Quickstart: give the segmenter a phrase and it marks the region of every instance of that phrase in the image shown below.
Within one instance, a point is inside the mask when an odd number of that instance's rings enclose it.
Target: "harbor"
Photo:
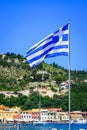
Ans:
[[[68,130],[68,123],[61,123],[63,124],[55,123],[48,123],[44,125],[35,126],[32,124],[23,124],[19,127],[15,127],[12,125],[7,124],[3,125],[0,125],[0,130]],[[87,129],[87,124],[71,124],[71,130],[87,130],[86,127]]]

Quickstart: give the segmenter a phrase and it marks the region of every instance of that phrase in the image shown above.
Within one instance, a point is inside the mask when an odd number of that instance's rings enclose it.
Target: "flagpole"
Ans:
[[[68,20],[69,28],[69,49],[68,62],[68,78],[69,90],[69,98],[68,96],[69,100],[69,130],[71,130],[71,125],[70,127],[71,122],[70,117],[70,102],[71,104],[70,99],[70,20]]]

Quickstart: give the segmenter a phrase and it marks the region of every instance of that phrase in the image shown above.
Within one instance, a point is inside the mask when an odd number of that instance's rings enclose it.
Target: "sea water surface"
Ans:
[[[31,124],[22,124],[19,129],[19,127],[15,127],[12,125],[0,125],[0,130],[68,130],[68,126],[69,126],[68,124],[64,124],[52,123],[48,123],[42,126],[35,126]],[[70,125],[71,130],[87,130],[87,124],[72,124]]]

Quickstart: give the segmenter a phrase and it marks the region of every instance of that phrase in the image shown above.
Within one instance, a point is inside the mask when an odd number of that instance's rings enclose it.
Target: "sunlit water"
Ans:
[[[21,128],[18,127],[14,127],[13,125],[9,126],[11,125],[0,125],[0,130],[68,130],[68,126],[70,125],[66,124],[62,124],[54,123],[49,123],[47,124],[46,124],[42,126],[34,126],[31,124],[23,124],[19,127]],[[87,124],[71,124],[70,126],[71,130],[87,130]]]

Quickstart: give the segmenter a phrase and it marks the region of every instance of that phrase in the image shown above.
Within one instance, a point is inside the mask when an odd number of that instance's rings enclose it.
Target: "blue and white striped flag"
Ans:
[[[68,56],[69,52],[69,24],[65,25],[64,27],[62,27],[57,31],[53,33],[52,33],[36,44],[30,48],[28,49],[26,58],[31,68],[33,68],[39,64],[43,61],[44,61],[45,58],[48,58],[57,56],[61,55],[66,56]]]

